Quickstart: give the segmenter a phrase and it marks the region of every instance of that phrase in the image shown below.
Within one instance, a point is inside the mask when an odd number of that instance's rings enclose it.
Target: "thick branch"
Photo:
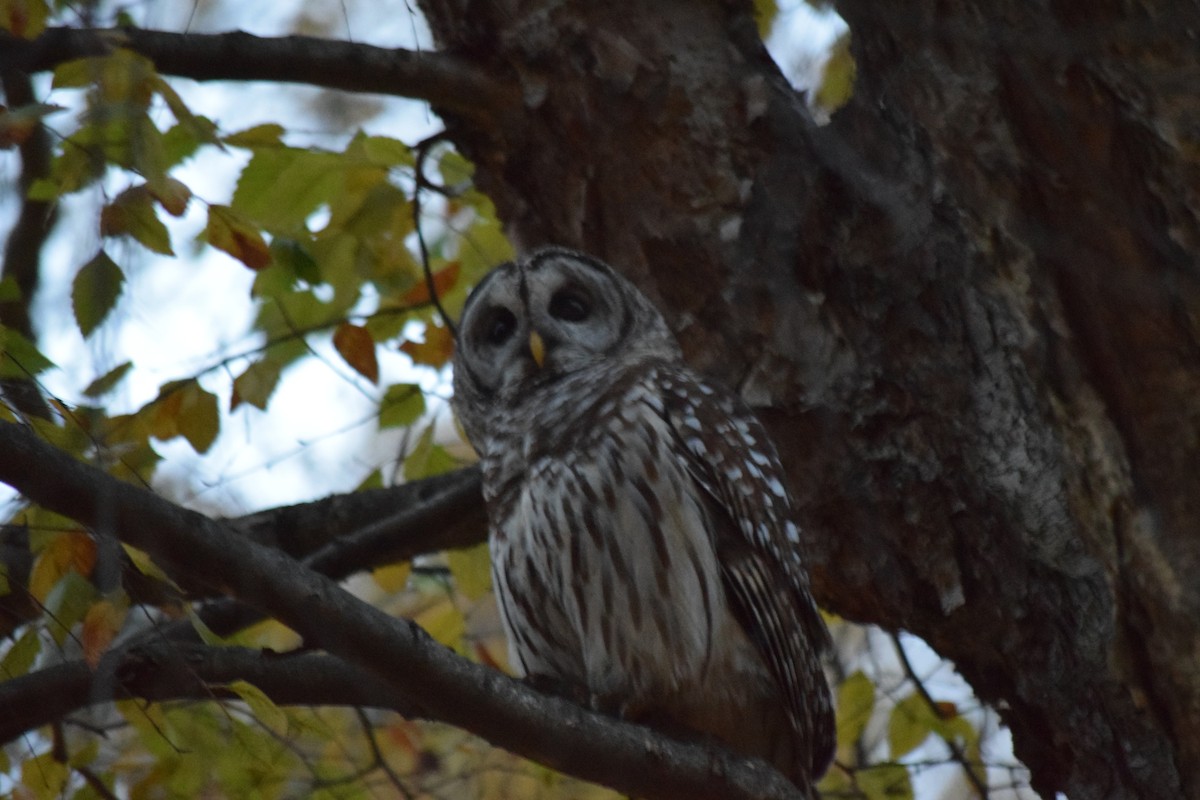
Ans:
[[[424,553],[482,543],[486,535],[486,514],[482,500],[480,472],[475,467],[388,488],[327,497],[308,503],[269,509],[227,521],[254,541],[277,549],[299,559],[317,559],[307,564],[330,577],[343,577],[354,571],[411,558]]]
[[[38,285],[41,250],[56,220],[54,203],[26,198],[26,194],[34,181],[49,174],[51,153],[50,138],[45,126],[38,122],[19,146],[22,168],[18,184],[21,197],[21,211],[8,237],[0,267],[0,276],[14,279],[21,296],[14,301],[0,302],[0,325],[16,330],[30,340],[34,340],[29,308]],[[0,391],[9,402],[23,413],[50,419],[50,409],[34,381],[27,378],[6,378],[0,381]],[[36,101],[29,75],[0,68],[5,98],[10,109],[28,105]]]
[[[330,655],[315,653],[276,654],[245,648],[207,646],[193,643],[151,642],[137,647],[112,651],[102,659],[95,671],[83,661],[67,662],[0,683],[0,707],[6,710],[0,721],[0,743],[5,743],[27,731],[61,719],[87,706],[118,699],[135,698],[154,700],[237,698],[223,686],[237,680],[249,681],[279,705],[333,705],[388,708],[409,717],[419,716],[418,706],[404,695],[372,674]]]
[[[671,741],[646,729],[587,712],[571,703],[540,694],[496,672],[464,660],[430,639],[415,623],[395,619],[346,593],[330,580],[305,569],[277,551],[254,544],[222,524],[74,460],[17,424],[0,423],[0,478],[39,504],[94,528],[108,523],[119,538],[149,552],[165,569],[213,576],[232,594],[274,616],[303,635],[308,643],[365,668],[403,693],[422,698],[430,717],[464,728],[501,747],[582,778],[647,798],[736,798],[799,797],[795,788],[763,763],[736,758],[727,752]]]
[[[51,28],[32,41],[5,37],[0,40],[0,70],[16,70],[28,73],[49,70],[72,59],[106,54],[116,47],[126,47],[151,59],[162,73],[198,80],[267,81],[297,83],[356,92],[370,92],[424,99],[433,106],[472,118],[488,118],[517,103],[517,92],[493,76],[456,57],[436,52],[425,53],[303,36],[264,38],[241,32],[214,34],[186,34],[133,28],[111,29]]]

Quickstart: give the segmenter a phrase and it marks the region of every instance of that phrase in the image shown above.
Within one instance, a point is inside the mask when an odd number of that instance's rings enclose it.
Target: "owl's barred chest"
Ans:
[[[515,658],[526,671],[578,682],[597,692],[671,691],[691,681],[711,665],[714,641],[728,617],[705,506],[697,494],[665,413],[653,371],[639,379],[624,379],[599,402],[545,412],[553,420],[572,415],[571,435],[552,424],[542,425],[538,415],[528,416],[519,453],[508,450],[504,461],[484,462],[492,519],[492,544],[501,603]]]

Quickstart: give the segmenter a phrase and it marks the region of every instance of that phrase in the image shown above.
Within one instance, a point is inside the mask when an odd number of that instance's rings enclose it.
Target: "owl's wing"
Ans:
[[[708,496],[724,586],[737,619],[764,658],[786,698],[794,726],[811,740],[811,776],[822,773],[832,756],[834,722],[820,657],[829,646],[828,632],[811,597],[808,578],[801,559],[799,531],[793,519],[779,460],[764,428],[740,400],[727,391],[702,383],[688,373],[678,371],[663,377],[665,413],[686,454],[689,473]]]

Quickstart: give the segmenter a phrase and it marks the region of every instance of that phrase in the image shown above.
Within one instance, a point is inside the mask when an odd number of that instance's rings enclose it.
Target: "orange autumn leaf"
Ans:
[[[109,648],[116,634],[120,631],[128,611],[128,604],[115,602],[110,599],[103,599],[90,607],[83,620],[81,636],[84,657],[87,663],[94,669],[103,655]]]
[[[426,326],[424,337],[424,342],[406,341],[400,345],[400,350],[409,356],[415,364],[421,364],[436,367],[444,366],[450,359],[453,353],[454,341],[449,329],[431,324]]]
[[[374,383],[378,382],[379,372],[374,339],[366,328],[348,323],[341,323],[333,334],[333,343],[338,352],[349,365],[362,375]]]
[[[208,222],[205,233],[210,244],[234,257],[253,270],[260,270],[268,266],[272,260],[270,250],[260,231],[234,210],[226,206],[212,205],[209,209]]]
[[[443,296],[456,284],[460,271],[460,264],[456,261],[451,261],[445,267],[433,275],[434,289],[439,297]],[[401,299],[402,304],[408,306],[422,305],[431,301],[427,282],[423,278],[419,283],[410,289]]]
[[[30,574],[30,591],[39,602],[44,602],[52,589],[64,575],[73,571],[85,577],[90,576],[96,560],[96,546],[94,540],[83,532],[74,531],[61,534],[53,539],[39,554]]]

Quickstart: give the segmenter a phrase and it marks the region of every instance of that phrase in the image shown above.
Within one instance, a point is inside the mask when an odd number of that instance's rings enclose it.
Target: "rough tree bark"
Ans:
[[[453,138],[477,163],[477,178],[521,246],[553,242],[581,247],[613,261],[651,292],[668,311],[692,362],[738,387],[768,420],[785,456],[805,518],[818,595],[831,609],[853,618],[917,632],[956,664],[981,697],[998,705],[1040,792],[1066,791],[1072,798],[1200,796],[1200,537],[1200,492],[1195,467],[1200,445],[1200,268],[1197,4],[1162,0],[1133,3],[915,2],[899,6],[843,0],[859,74],[852,102],[818,130],[763,50],[746,4],[668,0],[655,3],[422,0],[441,47],[521,85],[523,102],[486,126],[444,110]]]

